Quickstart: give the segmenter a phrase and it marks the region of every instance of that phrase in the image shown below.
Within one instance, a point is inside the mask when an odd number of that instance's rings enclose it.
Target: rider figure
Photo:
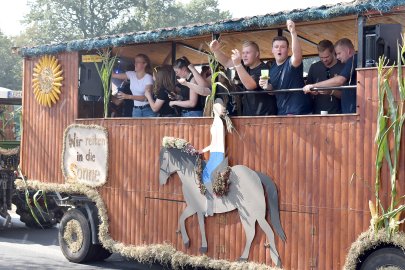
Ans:
[[[203,149],[202,153],[210,151],[210,156],[208,161],[203,171],[202,176],[203,182],[207,189],[206,194],[207,199],[206,212],[206,216],[213,216],[213,189],[212,185],[213,175],[214,170],[218,168],[221,164],[221,168],[227,166],[227,159],[225,161],[225,131],[224,124],[221,118],[222,117],[226,120],[227,126],[229,125],[228,131],[232,133],[232,126],[229,118],[226,113],[226,110],[223,103],[222,99],[217,98],[213,106],[214,119],[210,130],[211,136],[211,144]],[[225,162],[226,164],[222,164]]]

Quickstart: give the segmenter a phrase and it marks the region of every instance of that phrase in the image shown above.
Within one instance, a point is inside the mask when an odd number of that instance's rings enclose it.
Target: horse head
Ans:
[[[176,170],[173,165],[170,161],[171,157],[169,150],[168,148],[162,147],[160,153],[160,162],[159,181],[160,185],[163,185],[167,183],[167,181],[171,174],[173,174]]]

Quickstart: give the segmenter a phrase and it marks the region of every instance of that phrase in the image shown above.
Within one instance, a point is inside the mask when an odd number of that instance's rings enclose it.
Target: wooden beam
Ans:
[[[357,66],[358,68],[362,68],[363,67],[364,57],[364,34],[364,27],[366,23],[366,17],[361,15],[358,18],[358,53],[357,57],[358,57]]]
[[[200,48],[200,49],[194,47],[187,44],[180,42],[178,42],[176,43],[186,48],[197,52],[200,53],[207,55],[208,55],[210,54],[206,51]]]

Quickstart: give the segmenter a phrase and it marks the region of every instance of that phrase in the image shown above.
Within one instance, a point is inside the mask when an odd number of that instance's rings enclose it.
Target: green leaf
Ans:
[[[399,157],[401,146],[402,128],[405,120],[404,107],[404,98],[405,96],[404,81],[402,70],[402,64],[400,60],[400,56],[398,56],[398,69],[397,73],[398,89],[393,89],[398,91],[399,100],[395,100],[393,90],[390,84],[392,74],[394,70],[394,66],[389,67],[385,66],[387,62],[385,57],[380,57],[377,68],[378,72],[378,98],[377,121],[377,128],[375,138],[375,142],[377,145],[375,167],[376,165],[375,193],[377,205],[381,214],[376,220],[375,229],[385,229],[389,237],[397,231],[397,226],[390,228],[390,221],[399,213],[405,210],[405,206],[401,205],[397,207],[399,201],[403,199],[405,195],[401,196],[397,199],[397,187],[396,189],[398,175]],[[389,170],[390,195],[390,203],[386,211],[380,199],[380,192],[381,170],[384,160],[387,162]]]
[[[26,202],[32,216],[37,223],[38,224],[43,228],[42,225],[39,220],[36,214],[35,213],[33,208],[31,204],[31,200],[29,196],[30,194],[29,195],[29,191],[27,188],[25,191],[25,196]]]
[[[43,209],[38,202],[38,200],[41,196],[43,191],[39,190],[34,194],[33,199],[34,205],[35,205],[37,209],[44,221],[45,221],[45,218],[42,213],[44,212]]]

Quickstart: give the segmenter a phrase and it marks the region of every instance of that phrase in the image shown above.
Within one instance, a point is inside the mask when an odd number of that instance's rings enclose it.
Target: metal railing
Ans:
[[[251,91],[238,91],[224,92],[216,93],[216,95],[233,95],[252,94],[257,94],[270,93],[274,94],[281,93],[298,92],[302,92],[304,88],[293,88],[291,89],[287,89],[271,90]],[[338,86],[334,87],[320,87],[312,88],[311,91],[321,91],[334,90],[338,91],[347,90],[356,90],[356,86]]]

